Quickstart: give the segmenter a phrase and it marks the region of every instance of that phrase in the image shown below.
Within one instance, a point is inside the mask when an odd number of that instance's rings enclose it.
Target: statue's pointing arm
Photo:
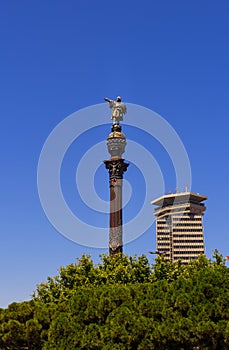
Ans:
[[[112,108],[115,106],[115,102],[113,100],[106,98],[103,99],[108,102],[109,102],[109,107]]]

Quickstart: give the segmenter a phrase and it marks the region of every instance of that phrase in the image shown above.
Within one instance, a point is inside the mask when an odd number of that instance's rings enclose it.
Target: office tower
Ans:
[[[156,217],[156,250],[157,254],[161,255],[163,254],[167,260],[174,262],[180,259],[184,264],[188,263],[191,259],[196,259],[199,254],[205,254],[204,242],[203,221],[204,212],[206,208],[203,202],[208,197],[190,192],[179,193],[165,195],[152,201],[152,204],[156,206],[154,213]]]

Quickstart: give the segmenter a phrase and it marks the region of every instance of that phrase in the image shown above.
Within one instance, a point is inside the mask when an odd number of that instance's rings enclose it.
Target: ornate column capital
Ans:
[[[126,168],[130,165],[127,163],[125,163],[125,160],[121,158],[122,159],[118,159],[106,160],[104,162],[107,170],[108,168],[109,172],[109,175],[110,181],[113,180],[123,179],[123,173],[128,169]]]

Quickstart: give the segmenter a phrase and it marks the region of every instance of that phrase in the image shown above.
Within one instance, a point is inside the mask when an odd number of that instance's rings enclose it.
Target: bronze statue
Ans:
[[[109,107],[112,108],[112,112],[111,119],[113,121],[113,125],[115,124],[119,124],[120,121],[123,121],[123,115],[127,113],[127,110],[126,105],[121,102],[121,97],[119,96],[117,96],[116,101],[111,100],[107,98],[104,98],[105,101],[109,102]]]

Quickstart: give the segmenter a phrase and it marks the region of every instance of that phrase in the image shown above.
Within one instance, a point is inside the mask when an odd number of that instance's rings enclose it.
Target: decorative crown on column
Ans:
[[[125,136],[122,132],[121,130],[121,126],[117,124],[113,124],[111,130],[112,131],[109,135],[107,139],[107,145],[109,154],[110,152],[111,158],[121,158],[123,153],[125,152],[126,141],[126,137]]]

